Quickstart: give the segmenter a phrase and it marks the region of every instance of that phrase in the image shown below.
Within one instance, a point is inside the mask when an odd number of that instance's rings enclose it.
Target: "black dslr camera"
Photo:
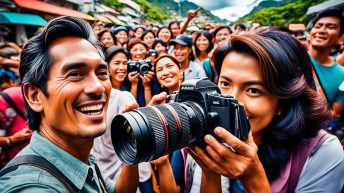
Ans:
[[[112,139],[114,148],[121,161],[128,165],[133,165],[155,159],[161,156],[182,148],[190,144],[194,144],[202,147],[205,143],[203,139],[206,134],[211,134],[215,136],[213,132],[215,127],[220,126],[226,129],[241,140],[246,140],[250,131],[250,127],[243,107],[239,105],[237,100],[230,96],[220,94],[219,88],[209,80],[196,79],[183,82],[178,93],[171,95],[169,99],[170,103],[140,108],[116,116],[112,121],[111,130]]]
[[[129,73],[136,72],[141,73],[139,74],[144,75],[147,74],[150,70],[151,72],[151,67],[152,67],[151,63],[151,59],[147,58],[143,60],[133,61],[134,60],[129,60],[127,64],[128,66],[128,71]]]

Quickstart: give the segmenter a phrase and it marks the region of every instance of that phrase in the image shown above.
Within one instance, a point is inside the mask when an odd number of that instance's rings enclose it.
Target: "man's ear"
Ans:
[[[32,110],[36,112],[41,112],[43,111],[43,107],[40,95],[43,94],[38,88],[34,86],[27,83],[24,83],[23,88],[23,94],[25,98],[26,101]]]

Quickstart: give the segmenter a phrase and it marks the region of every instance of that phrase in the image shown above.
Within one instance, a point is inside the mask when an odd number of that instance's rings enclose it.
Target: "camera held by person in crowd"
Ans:
[[[147,57],[152,57],[150,56],[156,57],[157,55],[156,51],[153,49],[149,49],[149,51],[147,53]]]
[[[250,131],[250,127],[243,107],[239,105],[238,101],[231,96],[220,94],[220,90],[215,84],[208,80],[200,79],[194,79],[183,82],[178,93],[174,93],[169,99],[170,103],[144,107],[140,108],[118,115],[112,120],[111,133],[114,148],[121,161],[128,165],[133,165],[155,159],[161,156],[182,148],[188,145],[193,144],[204,147],[205,143],[203,139],[206,134],[210,134],[214,135],[213,131],[215,127],[220,126],[226,129],[241,140],[246,140]]]
[[[127,64],[128,66],[128,72],[130,73],[137,72],[141,74],[141,75],[145,75],[146,74],[150,71],[151,71],[152,66],[151,63],[151,59],[149,58],[145,58],[147,59],[135,61],[131,60],[129,60]]]

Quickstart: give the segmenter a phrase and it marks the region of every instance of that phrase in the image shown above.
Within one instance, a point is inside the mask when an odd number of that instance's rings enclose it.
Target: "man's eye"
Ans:
[[[79,72],[72,72],[67,75],[69,77],[80,77],[83,75]]]
[[[108,76],[109,74],[107,70],[102,71],[98,72],[98,75],[103,76]]]

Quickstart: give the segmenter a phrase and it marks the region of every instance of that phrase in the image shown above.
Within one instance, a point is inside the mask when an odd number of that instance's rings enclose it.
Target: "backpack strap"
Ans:
[[[64,186],[67,191],[71,193],[75,193],[80,191],[66,176],[51,163],[43,157],[34,155],[22,155],[24,156],[19,156],[14,158],[11,162],[11,166],[5,168],[1,171],[0,172],[0,177],[10,172],[14,171],[21,165],[28,165],[32,166],[37,167],[46,171],[49,173],[59,181]]]
[[[20,110],[9,96],[7,93],[2,92],[1,94],[0,92],[0,94],[9,105],[10,107],[14,109],[19,116],[24,120],[26,121],[27,119],[23,112],[23,111]]]
[[[301,147],[296,151],[292,153],[293,158],[291,166],[291,170],[289,182],[288,187],[288,192],[294,192],[296,187],[299,180],[299,178],[305,163],[307,161],[308,157],[315,153],[321,146],[330,136],[330,134],[324,130],[323,129],[318,132],[318,133],[308,144]]]

